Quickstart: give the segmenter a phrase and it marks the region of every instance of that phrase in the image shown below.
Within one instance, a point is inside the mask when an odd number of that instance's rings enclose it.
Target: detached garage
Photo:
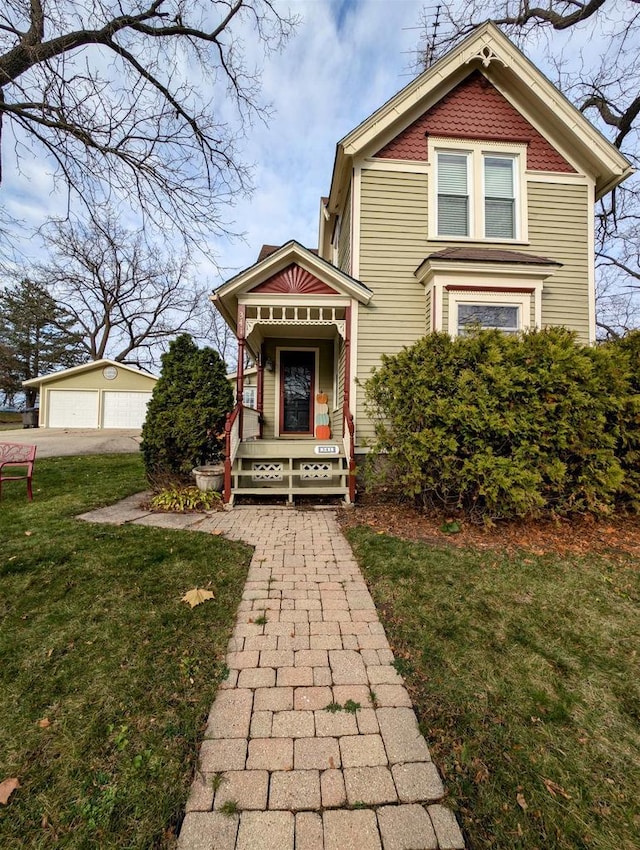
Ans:
[[[39,427],[62,428],[140,429],[146,415],[146,408],[157,380],[154,376],[127,365],[111,360],[104,359],[25,381],[24,386],[37,387],[39,391]]]

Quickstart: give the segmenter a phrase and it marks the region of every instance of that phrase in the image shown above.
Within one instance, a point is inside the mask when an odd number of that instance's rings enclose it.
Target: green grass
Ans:
[[[21,848],[171,848],[188,791],[206,716],[224,669],[224,654],[249,562],[250,549],[212,535],[130,526],[95,525],[73,519],[77,514],[145,488],[141,462],[137,455],[45,459],[36,463],[34,503],[27,503],[24,482],[5,485],[0,510],[2,537],[0,581],[0,780],[17,775],[21,784],[6,806],[0,806],[0,848]],[[192,609],[181,600],[183,593],[197,585],[213,590],[216,598]],[[38,724],[46,717],[50,724],[46,729]]]
[[[637,562],[596,558],[541,557],[434,548],[356,528],[348,532],[397,657],[396,667],[407,678],[423,728],[471,848],[498,848],[506,850],[636,850],[640,845],[640,576]]]

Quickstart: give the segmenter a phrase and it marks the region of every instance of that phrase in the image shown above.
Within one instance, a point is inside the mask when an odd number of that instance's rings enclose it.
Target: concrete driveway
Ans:
[[[37,428],[31,429],[0,430],[0,442],[8,442],[37,445],[37,457],[42,458],[58,456],[121,453],[134,453],[139,451],[141,438],[139,429],[110,429],[106,430],[90,429]]]

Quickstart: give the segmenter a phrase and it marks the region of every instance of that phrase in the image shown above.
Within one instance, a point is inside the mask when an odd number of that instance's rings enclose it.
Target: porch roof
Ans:
[[[237,314],[238,302],[241,297],[258,290],[267,303],[273,292],[290,300],[293,305],[302,298],[307,305],[311,296],[320,305],[332,306],[332,299],[354,298],[362,304],[368,304],[373,294],[371,290],[359,281],[319,257],[296,241],[292,240],[225,282],[211,294],[210,299],[216,306],[229,326],[237,334]],[[279,276],[277,287],[269,288],[270,283]],[[293,273],[287,276],[286,271],[292,266],[297,267]]]

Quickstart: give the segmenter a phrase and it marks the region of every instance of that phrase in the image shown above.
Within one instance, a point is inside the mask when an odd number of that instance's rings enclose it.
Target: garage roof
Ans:
[[[23,386],[38,386],[58,379],[64,377],[108,366],[113,366],[156,381],[158,377],[144,371],[120,362],[109,359],[101,359],[99,360],[91,361],[85,364],[54,372],[31,379],[23,381]]]

